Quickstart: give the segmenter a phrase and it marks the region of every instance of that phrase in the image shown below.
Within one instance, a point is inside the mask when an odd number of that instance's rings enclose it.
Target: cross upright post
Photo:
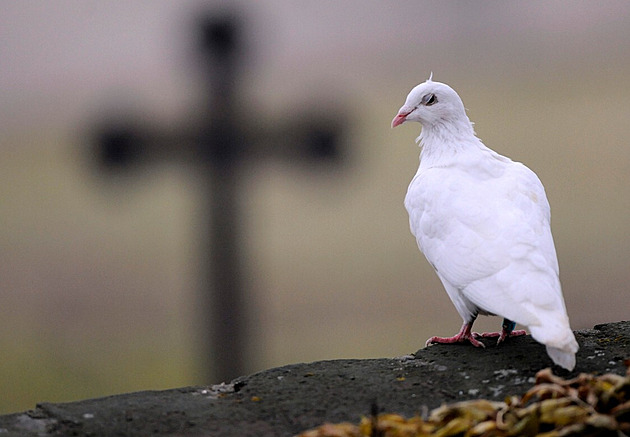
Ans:
[[[239,250],[241,246],[239,229],[240,207],[239,187],[241,163],[245,149],[245,138],[239,137],[236,121],[236,90],[240,37],[238,23],[234,17],[228,16],[202,22],[201,41],[202,56],[213,80],[208,89],[208,118],[199,143],[211,190],[209,246],[206,253],[210,254],[209,265],[210,292],[205,294],[208,300],[203,307],[211,310],[207,329],[213,334],[207,351],[211,352],[215,373],[219,379],[229,379],[243,374],[247,326],[246,309],[243,282],[243,272]]]

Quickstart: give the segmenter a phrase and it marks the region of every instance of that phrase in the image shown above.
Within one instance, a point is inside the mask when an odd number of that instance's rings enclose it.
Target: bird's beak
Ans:
[[[413,110],[414,109],[403,106],[399,111],[392,121],[391,126],[393,128],[405,122],[407,117]]]

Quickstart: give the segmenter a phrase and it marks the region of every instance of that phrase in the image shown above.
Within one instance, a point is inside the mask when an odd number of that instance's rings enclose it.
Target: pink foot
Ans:
[[[472,322],[468,323],[464,323],[459,332],[455,336],[451,337],[439,337],[435,336],[428,339],[425,346],[429,346],[432,344],[443,344],[462,343],[467,341],[474,345],[472,346],[485,348],[485,345],[481,342],[477,340],[471,332],[472,326]]]
[[[504,341],[509,337],[526,335],[528,333],[524,330],[512,330],[508,329],[504,326],[501,332],[487,332],[481,333],[473,332],[472,335],[475,338],[491,338],[498,337],[497,344],[501,344]]]

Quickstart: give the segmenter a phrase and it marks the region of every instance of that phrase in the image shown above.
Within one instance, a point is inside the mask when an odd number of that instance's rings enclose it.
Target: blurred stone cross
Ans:
[[[241,215],[240,194],[244,163],[274,157],[312,164],[335,164],[341,162],[344,154],[341,145],[343,114],[333,108],[320,108],[314,112],[295,113],[296,119],[277,123],[273,127],[257,122],[257,115],[241,101],[238,92],[244,49],[242,21],[237,14],[230,12],[204,16],[200,23],[198,45],[206,90],[197,122],[192,125],[166,131],[157,126],[146,126],[117,116],[94,127],[96,134],[95,144],[99,163],[106,173],[122,170],[141,163],[145,164],[159,160],[182,160],[188,165],[194,167],[206,177],[210,192],[209,217],[206,253],[201,256],[202,269],[210,274],[204,286],[202,309],[204,320],[202,329],[208,340],[204,350],[206,377],[211,378],[208,382],[223,381],[242,375],[246,368],[244,360],[246,337],[252,330],[247,315],[247,294],[244,289],[240,234]]]

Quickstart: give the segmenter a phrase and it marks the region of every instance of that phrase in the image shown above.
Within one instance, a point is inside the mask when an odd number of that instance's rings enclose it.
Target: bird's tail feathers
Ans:
[[[575,352],[568,351],[563,349],[556,348],[551,346],[546,346],[547,353],[554,363],[570,371],[574,369],[576,361],[575,356]]]
[[[547,353],[556,364],[568,370],[572,370],[575,366],[575,355],[579,348],[578,344],[573,333],[568,326],[529,326],[533,338],[546,346]]]

